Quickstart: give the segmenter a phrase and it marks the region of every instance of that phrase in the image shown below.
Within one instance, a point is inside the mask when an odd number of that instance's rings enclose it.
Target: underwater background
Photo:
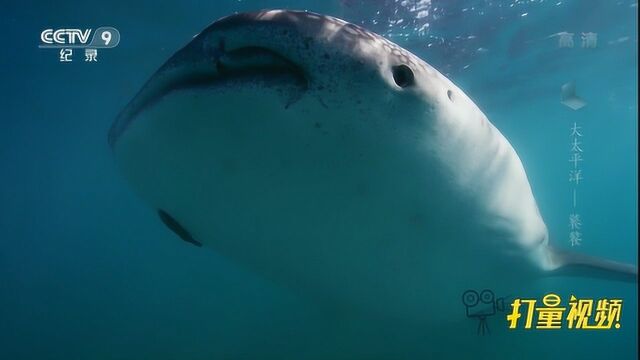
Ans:
[[[133,192],[116,169],[107,142],[107,132],[115,116],[162,63],[211,22],[230,13],[271,8],[305,9],[339,17],[381,34],[413,52],[445,74],[467,93],[510,141],[522,159],[553,244],[637,265],[637,4],[634,0],[472,1],[453,0],[213,1],[83,1],[28,1],[3,4],[0,26],[4,47],[0,62],[0,359],[253,359],[314,358],[421,359],[433,354],[420,328],[383,330],[372,335],[361,329],[346,340],[335,334],[337,323],[284,289],[276,287],[209,250],[187,245],[164,227],[152,211]],[[637,285],[573,278],[544,279],[536,292],[510,295],[539,298],[555,290],[565,301],[571,293],[581,298],[623,298],[621,329],[594,331],[507,331],[503,312],[489,319],[491,334],[478,336],[476,319],[470,319],[450,346],[435,350],[436,358],[539,359],[637,358]],[[113,25],[122,34],[118,47],[99,51],[98,62],[88,63],[76,55],[72,63],[60,63],[57,50],[38,48],[41,31],[48,28],[94,28]],[[576,111],[561,103],[561,86],[572,82],[586,106]],[[571,129],[580,126],[581,182],[575,181]],[[571,244],[570,213],[580,215],[580,242]],[[561,42],[562,32],[573,33],[573,46]],[[583,42],[582,34],[597,34],[597,42]],[[574,209],[572,190],[576,189],[577,204]]]

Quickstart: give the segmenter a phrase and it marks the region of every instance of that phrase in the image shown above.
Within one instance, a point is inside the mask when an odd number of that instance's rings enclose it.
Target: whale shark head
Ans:
[[[205,29],[164,63],[118,116],[109,133],[109,141],[121,170],[140,196],[159,212],[160,219],[186,242],[213,247],[218,252],[286,285],[296,284],[329,297],[382,299],[399,291],[403,281],[378,274],[385,271],[374,259],[390,262],[413,246],[392,241],[397,238],[418,247],[399,261],[431,268],[421,269],[401,266],[397,276],[412,279],[418,274],[435,276],[444,263],[419,260],[419,254],[441,252],[440,245],[455,244],[440,239],[463,235],[444,234],[452,229],[454,219],[474,215],[475,201],[467,201],[471,186],[461,192],[458,183],[464,183],[481,164],[458,164],[475,154],[485,139],[471,136],[475,130],[492,134],[484,115],[460,89],[427,63],[383,37],[336,18],[300,11],[277,10],[233,15],[220,19]],[[389,288],[382,296],[371,296],[353,283],[367,284],[372,278]],[[396,308],[423,307],[417,298],[407,297]],[[437,240],[424,240],[440,230]],[[356,275],[356,279],[344,276],[344,272]]]
[[[486,119],[472,101],[449,80],[432,67],[411,53],[382,37],[367,30],[336,18],[303,11],[273,10],[232,15],[218,20],[199,34],[186,46],[167,61],[155,74],[119,116],[109,135],[109,142],[113,147],[124,131],[146,110],[177,93],[188,91],[193,93],[220,92],[221,88],[244,91],[248,88],[267,88],[278,95],[272,99],[283,111],[296,105],[301,99],[312,99],[320,106],[336,114],[348,107],[351,120],[356,116],[371,124],[380,119],[401,122],[421,122],[445,119],[454,127],[468,127],[475,122],[477,126]],[[457,117],[457,123],[450,122]]]

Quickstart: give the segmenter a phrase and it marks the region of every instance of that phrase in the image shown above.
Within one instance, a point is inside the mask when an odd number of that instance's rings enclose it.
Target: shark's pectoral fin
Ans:
[[[637,267],[633,265],[612,261],[556,248],[548,247],[549,259],[553,266],[553,270],[548,273],[551,275],[564,276],[574,276],[596,278],[602,278],[612,280],[637,283],[638,279]]]
[[[188,231],[177,221],[173,217],[163,210],[159,209],[158,214],[161,220],[166,226],[183,240],[192,244],[196,246],[201,247],[203,243],[196,241]]]

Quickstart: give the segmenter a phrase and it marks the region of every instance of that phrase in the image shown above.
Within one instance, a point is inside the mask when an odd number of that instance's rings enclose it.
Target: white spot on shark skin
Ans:
[[[165,213],[165,220],[185,238],[211,248],[271,280],[294,289],[316,301],[336,304],[377,316],[419,322],[442,323],[460,315],[459,297],[467,288],[483,287],[505,292],[527,283],[533,276],[575,269],[580,274],[638,281],[635,266],[554,250],[521,161],[511,145],[461,89],[418,57],[379,36],[341,20],[307,12],[278,10],[226,16],[206,29],[156,73],[115,122],[109,138],[122,173],[146,202]],[[258,48],[270,56],[244,59],[239,55],[226,67],[215,68],[208,49],[227,52]],[[413,73],[413,82],[397,84],[392,70],[401,64]],[[301,95],[291,106],[283,107],[283,88],[296,87]],[[254,73],[277,81],[247,81]],[[229,86],[206,86],[208,82],[226,82]],[[309,87],[292,83],[302,77]]]

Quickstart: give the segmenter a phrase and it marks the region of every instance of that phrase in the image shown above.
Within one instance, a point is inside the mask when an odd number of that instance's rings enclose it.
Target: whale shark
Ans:
[[[162,65],[115,119],[107,137],[117,165],[137,194],[157,212],[161,221],[180,238],[197,247],[207,247],[267,279],[317,301],[376,316],[413,321],[447,321],[453,312],[460,313],[460,296],[469,288],[514,289],[542,276],[582,276],[637,283],[637,266],[568,251],[553,245],[521,161],[511,144],[462,90],[426,62],[392,42],[361,27],[336,18],[305,11],[269,10],[230,15],[212,23]]]

